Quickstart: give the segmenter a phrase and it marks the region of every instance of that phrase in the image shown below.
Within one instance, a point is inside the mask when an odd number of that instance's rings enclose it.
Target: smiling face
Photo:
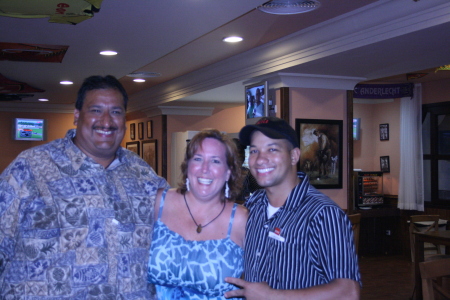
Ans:
[[[219,141],[213,138],[205,138],[200,146],[188,162],[187,175],[190,182],[190,191],[198,199],[208,200],[218,197],[219,200],[226,181],[229,179],[231,172],[226,161],[226,146]]]
[[[272,139],[266,136],[261,131],[255,131],[252,133],[249,153],[249,157],[248,161],[251,173],[255,178],[260,186],[267,188],[280,188],[290,191],[292,188],[292,181],[296,179],[296,165],[299,158],[300,152],[298,148],[293,148],[290,142],[284,139]]]
[[[81,110],[76,109],[74,113],[74,123],[77,127],[74,143],[80,150],[100,164],[106,167],[114,160],[116,151],[118,149],[126,131],[124,102],[122,94],[117,89],[95,89],[87,92]]]

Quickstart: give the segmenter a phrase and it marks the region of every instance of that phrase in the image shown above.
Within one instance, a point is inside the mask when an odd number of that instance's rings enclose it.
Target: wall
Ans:
[[[145,114],[135,114],[131,116],[127,115],[127,120],[126,124],[127,128],[127,131],[123,140],[121,144],[122,147],[126,148],[126,144],[130,142],[134,142],[138,141],[139,145],[140,153],[142,153],[142,142],[150,140],[156,140],[156,145],[157,163],[156,170],[157,174],[162,175],[162,129],[162,116],[150,117],[152,118],[145,117]],[[143,138],[139,140],[138,129],[138,124],[142,122],[143,124]],[[135,125],[135,138],[133,141],[130,136],[130,127],[131,123]],[[147,131],[147,122],[151,121],[151,131],[149,135]]]
[[[10,112],[0,111],[0,131],[0,139],[2,142],[0,160],[0,172],[2,172],[16,157],[19,154],[23,151],[32,147],[40,145],[56,139],[64,137],[67,131],[68,130],[75,127],[73,124],[73,114],[63,113],[44,113],[22,112]],[[18,117],[25,118],[43,118],[47,120],[47,141],[40,142],[38,141],[16,141],[12,140],[12,127],[13,119]]]
[[[377,100],[366,101],[369,103],[354,103],[353,107],[353,111],[354,118],[361,118],[361,139],[357,141],[353,141],[354,149],[354,169],[360,169],[363,171],[380,171],[380,156],[389,156],[390,162],[390,173],[385,173],[383,177],[383,191],[385,194],[398,195],[398,183],[400,168],[400,145],[399,141],[400,125],[400,99],[395,99],[391,102],[373,103]],[[379,124],[385,124],[389,124],[389,141],[380,141],[379,128]]]
[[[320,191],[331,198],[342,208],[347,208],[347,173],[346,169],[347,161],[347,140],[346,135],[347,129],[347,125],[345,121],[346,117],[346,91],[342,90],[303,88],[290,88],[289,103],[290,101],[290,123],[293,128],[295,128],[295,118],[310,119],[321,119],[344,120],[343,131],[343,173],[343,185],[342,189],[321,189]]]
[[[229,133],[237,133],[245,124],[244,116],[245,106],[243,105],[236,107],[222,110],[218,109],[214,109],[212,116],[187,116],[171,115],[167,117],[168,129],[167,135],[168,139],[168,152],[167,156],[169,160],[168,167],[168,181],[172,183],[172,175],[177,177],[181,174],[171,174],[170,169],[171,171],[170,159],[172,154],[171,151],[172,147],[171,143],[172,139],[172,132],[198,131],[207,128],[215,128],[221,131]]]

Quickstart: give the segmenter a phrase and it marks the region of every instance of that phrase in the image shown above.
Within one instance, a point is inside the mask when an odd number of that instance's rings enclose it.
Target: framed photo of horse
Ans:
[[[342,183],[343,139],[343,120],[303,119],[296,119],[296,130],[299,139],[301,154],[300,160],[297,168],[308,175],[311,184],[318,189],[342,189]]]

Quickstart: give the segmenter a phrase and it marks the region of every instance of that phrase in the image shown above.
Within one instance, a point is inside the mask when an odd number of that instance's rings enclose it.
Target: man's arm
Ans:
[[[248,300],[274,300],[307,299],[324,300],[328,299],[332,300],[337,299],[356,300],[360,298],[360,286],[358,282],[350,279],[336,279],[327,284],[312,287],[304,289],[292,290],[279,290],[273,289],[266,283],[253,283],[237,278],[226,277],[225,281],[240,287],[241,289],[226,292],[224,296],[227,298],[240,297],[244,297]]]

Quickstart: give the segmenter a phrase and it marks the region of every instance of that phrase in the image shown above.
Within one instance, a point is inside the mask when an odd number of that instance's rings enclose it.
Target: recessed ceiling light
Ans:
[[[242,37],[236,36],[229,36],[231,37],[227,37],[223,39],[224,42],[233,43],[240,42],[244,39]]]
[[[37,100],[43,102],[49,101],[49,99],[41,98]]]
[[[117,52],[116,51],[108,50],[104,50],[106,51],[101,51],[100,53],[101,55],[110,56],[117,55]]]
[[[65,85],[70,85],[74,83],[71,81],[60,81],[60,84]]]
[[[132,80],[135,82],[145,82],[145,79],[139,78],[137,78]]]

